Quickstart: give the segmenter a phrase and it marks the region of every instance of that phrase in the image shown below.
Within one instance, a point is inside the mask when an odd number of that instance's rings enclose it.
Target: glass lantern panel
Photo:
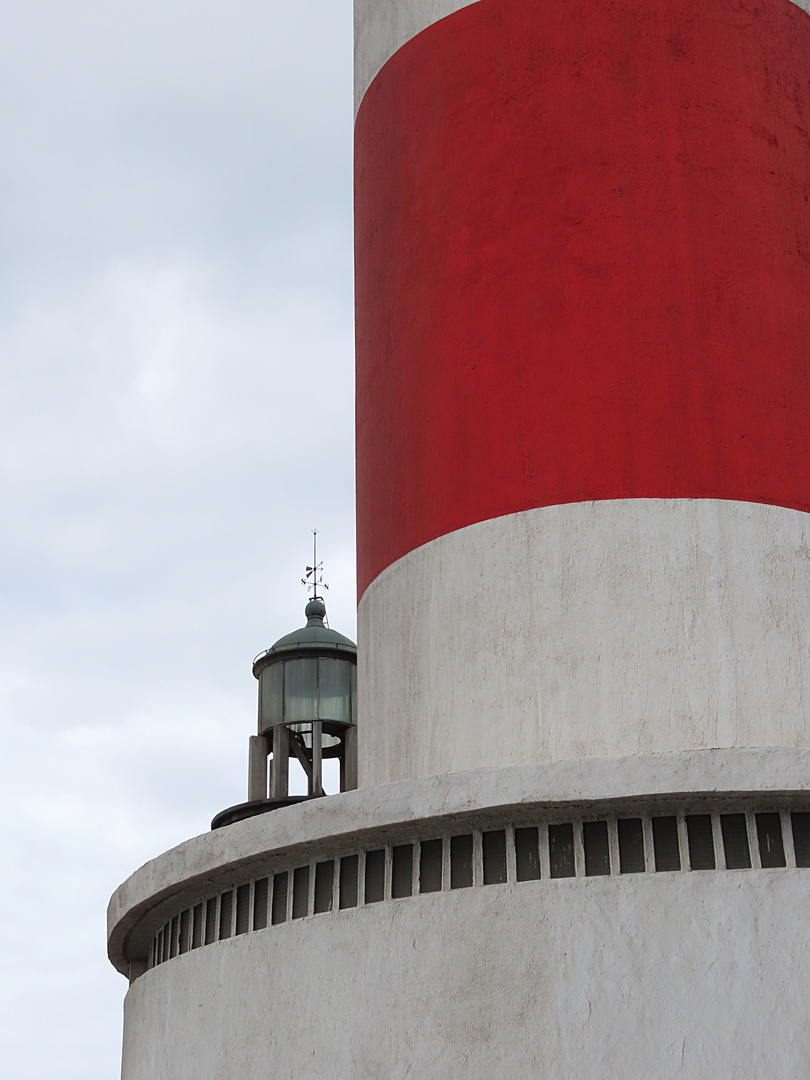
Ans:
[[[318,719],[317,706],[317,658],[291,660],[285,663],[285,678],[284,695],[285,709],[284,722],[289,723],[299,723]]]
[[[321,657],[318,661],[319,669],[320,719],[348,724],[350,720],[350,674],[348,668],[355,666],[341,660]]]
[[[283,722],[283,664],[278,663],[267,666],[260,674],[260,731],[264,731],[271,727]]]

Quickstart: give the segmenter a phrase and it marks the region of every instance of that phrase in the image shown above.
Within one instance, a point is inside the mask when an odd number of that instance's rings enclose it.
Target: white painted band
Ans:
[[[443,18],[480,0],[355,0],[355,116],[368,87],[386,62],[396,51],[424,29]]]
[[[420,547],[387,569],[367,590],[359,607],[359,779],[361,786],[489,766],[718,747],[810,747],[810,515],[774,506],[710,500],[619,500],[541,508],[476,524]]]
[[[480,0],[355,0],[355,116],[369,86],[384,65],[396,51],[419,33],[434,23]],[[810,12],[810,0],[791,0],[804,10]]]

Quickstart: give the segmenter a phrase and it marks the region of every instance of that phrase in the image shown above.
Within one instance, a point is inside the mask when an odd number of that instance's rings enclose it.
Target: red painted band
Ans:
[[[638,497],[735,499],[810,509],[810,17],[786,0],[483,0],[431,26],[395,54],[368,89],[357,119],[356,138],[358,565],[360,594],[387,565],[423,543],[477,521],[538,506],[595,499]]]

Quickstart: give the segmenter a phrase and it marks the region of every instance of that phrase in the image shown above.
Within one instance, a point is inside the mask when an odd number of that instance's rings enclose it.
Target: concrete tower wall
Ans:
[[[810,17],[790,0],[761,3],[576,0],[557,5],[526,0],[358,0],[356,125],[358,508],[361,785],[500,763],[709,746],[810,745],[803,690],[810,674],[810,368],[806,347],[810,316]]]
[[[810,1044],[804,997],[789,990],[810,964],[807,935],[796,936],[794,911],[806,901],[806,881],[759,871],[744,881],[689,874],[666,886],[649,876],[497,887],[395,902],[293,923],[181,956],[138,979],[126,998],[123,1080],[313,1080],[405,1080],[441,1080],[461,1074],[473,1080],[562,1076],[586,1080],[638,1080],[705,1080],[706,1076],[751,1080],[799,1080],[805,1073]],[[762,1043],[762,1016],[768,1016],[768,1046]],[[785,988],[775,1001],[773,987]]]
[[[587,1080],[675,1079],[796,1080],[805,1077],[810,1041],[802,984],[810,959],[810,939],[802,928],[808,893],[807,846],[791,842],[791,810],[808,813],[808,755],[771,751],[723,751],[484,770],[356,791],[277,811],[190,840],[140,868],[115,894],[109,908],[110,957],[120,970],[128,970],[164,926],[172,928],[172,946],[132,983],[126,999],[123,1080],[310,1080],[312,1076],[366,1080],[468,1076],[473,1080],[558,1076]],[[384,847],[389,857],[384,898],[370,904],[361,884],[353,906],[318,910],[312,899],[303,915],[272,926],[256,919],[254,885],[243,926],[224,941],[221,931],[181,945],[184,910],[224,910],[221,898],[298,867],[315,866]],[[751,868],[727,869],[721,828],[716,828],[716,869],[695,870],[683,814],[736,814],[749,812]],[[516,859],[507,854],[506,872],[495,882],[486,879],[485,830],[506,828],[513,853],[511,824],[540,827],[540,878],[522,881]],[[616,822],[639,815],[647,823],[645,872],[623,873]],[[755,814],[782,806],[785,866],[763,868]],[[555,879],[551,866],[551,822],[575,822],[576,876]],[[676,813],[681,837],[680,869],[662,870],[650,818]],[[608,874],[589,877],[584,822],[608,821],[613,849]],[[455,888],[452,836],[474,833],[475,867],[469,887]],[[434,842],[443,837],[445,872],[423,892],[419,841]],[[393,898],[393,852],[414,844],[412,895]]]
[[[583,503],[525,511],[457,530],[397,560],[368,590],[361,605],[362,681],[362,784],[493,765],[713,747],[808,746],[810,726],[810,520],[802,512],[753,504],[704,500],[638,500]]]

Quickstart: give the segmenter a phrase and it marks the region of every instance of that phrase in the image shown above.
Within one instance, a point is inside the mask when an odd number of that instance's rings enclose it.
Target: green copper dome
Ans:
[[[278,639],[273,646],[254,660],[254,674],[257,674],[257,667],[262,668],[275,654],[307,649],[330,650],[346,653],[356,656],[357,646],[347,637],[325,626],[326,607],[320,598],[315,598],[306,605],[305,614],[307,621],[306,625]]]

